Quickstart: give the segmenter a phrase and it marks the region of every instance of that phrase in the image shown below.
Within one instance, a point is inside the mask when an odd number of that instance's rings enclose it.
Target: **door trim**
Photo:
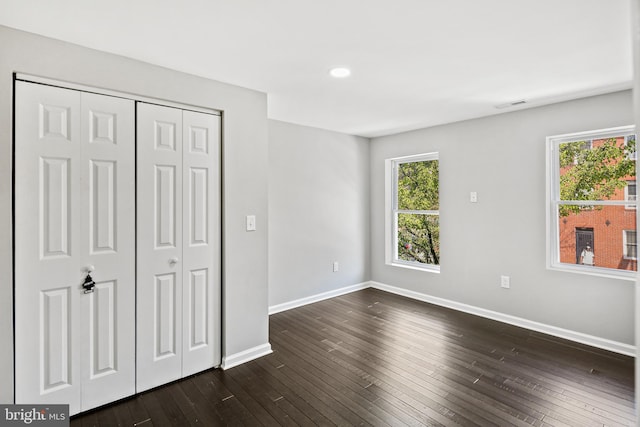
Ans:
[[[220,110],[175,102],[163,99],[151,98],[134,94],[89,86],[37,76],[21,73],[15,73],[13,78],[17,81],[22,81],[30,83],[35,83],[67,89],[75,90],[109,96],[123,98],[135,101],[176,108],[220,116],[222,116],[222,110]]]
[[[589,244],[595,253],[595,242],[594,227],[575,227],[574,233],[575,233],[576,258],[576,264],[579,264],[582,250]],[[589,235],[590,237],[589,241],[581,246],[579,245],[580,241],[579,235]]]

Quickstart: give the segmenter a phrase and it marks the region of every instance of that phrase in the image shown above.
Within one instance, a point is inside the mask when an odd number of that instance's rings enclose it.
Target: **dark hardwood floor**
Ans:
[[[634,362],[631,358],[372,289],[367,289],[270,316],[270,335],[273,354],[228,370],[211,370],[73,418],[70,426],[242,426],[309,426],[313,425],[432,426],[634,426]]]

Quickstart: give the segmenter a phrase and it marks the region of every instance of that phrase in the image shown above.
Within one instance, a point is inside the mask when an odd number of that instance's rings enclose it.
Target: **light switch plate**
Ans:
[[[254,215],[250,215],[246,216],[246,231],[256,231],[256,216]]]
[[[503,276],[505,275],[501,276],[501,287],[504,288],[509,289],[510,287],[510,276]]]

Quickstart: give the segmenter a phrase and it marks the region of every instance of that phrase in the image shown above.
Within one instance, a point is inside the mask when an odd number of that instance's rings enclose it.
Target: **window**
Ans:
[[[637,260],[637,232],[634,230],[623,230],[623,253],[625,259],[633,260]]]
[[[420,155],[387,160],[387,264],[418,268],[433,271],[439,271],[440,267],[439,183],[439,167],[438,152]]]
[[[628,150],[628,155],[630,160],[637,160],[637,152],[635,148],[636,144],[636,136],[637,135],[633,134],[632,135],[628,135],[625,140],[625,144],[631,147],[631,146],[634,147]]]
[[[631,201],[634,203],[625,205],[626,209],[635,209],[636,207],[635,203],[636,203],[637,198],[636,187],[636,180],[627,180],[627,185],[624,190],[625,200],[627,201]]]
[[[636,215],[636,163],[634,126],[547,137],[548,165],[548,267],[568,271],[633,279],[637,270]]]
[[[588,140],[584,141],[581,141],[579,146],[575,147],[578,148],[575,152],[573,158],[573,162],[575,166],[579,163],[580,159],[579,153],[582,153],[592,149],[593,144],[593,140]]]

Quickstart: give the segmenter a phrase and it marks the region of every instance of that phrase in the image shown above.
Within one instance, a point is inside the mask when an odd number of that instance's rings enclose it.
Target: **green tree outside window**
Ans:
[[[616,190],[624,189],[628,184],[627,179],[636,177],[635,166],[635,158],[636,148],[635,137],[627,139],[626,143],[620,143],[617,138],[611,138],[595,141],[577,141],[560,144],[559,149],[560,185],[560,201],[597,201],[608,200],[615,194]],[[564,217],[573,213],[578,214],[585,208],[581,205],[561,204],[559,208],[559,216]]]
[[[397,251],[399,260],[424,264],[440,265],[439,197],[439,160],[429,160],[404,163],[397,164]]]

